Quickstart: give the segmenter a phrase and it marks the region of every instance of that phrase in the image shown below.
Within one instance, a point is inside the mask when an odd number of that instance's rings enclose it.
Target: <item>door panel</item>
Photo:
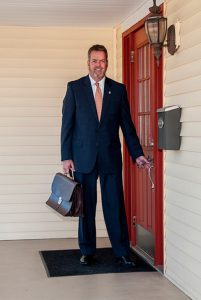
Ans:
[[[145,34],[143,26],[133,37],[133,42],[136,55],[136,61],[134,66],[134,77],[135,97],[134,101],[137,102],[135,111],[132,111],[132,115],[134,115],[136,122],[137,131],[145,156],[152,160],[153,160],[153,149],[154,137],[152,124],[153,120],[152,113],[153,115],[153,101],[151,93],[151,85],[150,83],[153,77],[150,66],[151,64],[151,50]],[[155,195],[153,186],[154,184],[154,165],[150,170],[144,169],[144,170],[135,168],[136,176],[136,181],[132,186],[132,199],[136,198],[136,212],[133,208],[132,210],[136,215],[136,239],[135,246],[147,253],[152,259],[154,256],[154,236],[155,228],[154,224],[155,216],[155,212],[153,208]]]

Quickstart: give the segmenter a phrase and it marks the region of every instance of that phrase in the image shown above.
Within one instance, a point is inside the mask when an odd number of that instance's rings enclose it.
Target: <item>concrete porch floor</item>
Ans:
[[[32,240],[10,241],[0,241],[0,300],[66,300],[70,299],[77,300],[157,300],[185,300],[190,299],[158,272],[113,274],[109,274],[82,276],[48,278],[43,265],[38,250],[51,250],[78,248],[76,239],[51,239],[49,240]],[[105,247],[110,246],[108,239],[97,239],[98,247]]]

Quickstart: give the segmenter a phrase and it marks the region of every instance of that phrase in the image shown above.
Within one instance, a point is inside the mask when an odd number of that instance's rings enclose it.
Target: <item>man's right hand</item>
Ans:
[[[64,160],[66,161],[62,161],[63,169],[64,174],[68,174],[70,169],[73,171],[76,170],[74,168],[74,164],[72,160]]]

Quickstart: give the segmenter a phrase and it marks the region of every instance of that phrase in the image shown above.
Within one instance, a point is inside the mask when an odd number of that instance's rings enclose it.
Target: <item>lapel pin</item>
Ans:
[[[111,94],[111,91],[109,91],[108,94]]]

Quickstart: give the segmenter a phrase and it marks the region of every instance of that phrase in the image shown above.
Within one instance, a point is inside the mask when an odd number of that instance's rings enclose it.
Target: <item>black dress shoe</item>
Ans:
[[[83,265],[90,265],[93,261],[93,255],[82,255],[80,259],[80,264]]]
[[[118,263],[124,266],[131,267],[135,267],[136,265],[132,259],[128,256],[124,256],[117,258],[117,263]]]

